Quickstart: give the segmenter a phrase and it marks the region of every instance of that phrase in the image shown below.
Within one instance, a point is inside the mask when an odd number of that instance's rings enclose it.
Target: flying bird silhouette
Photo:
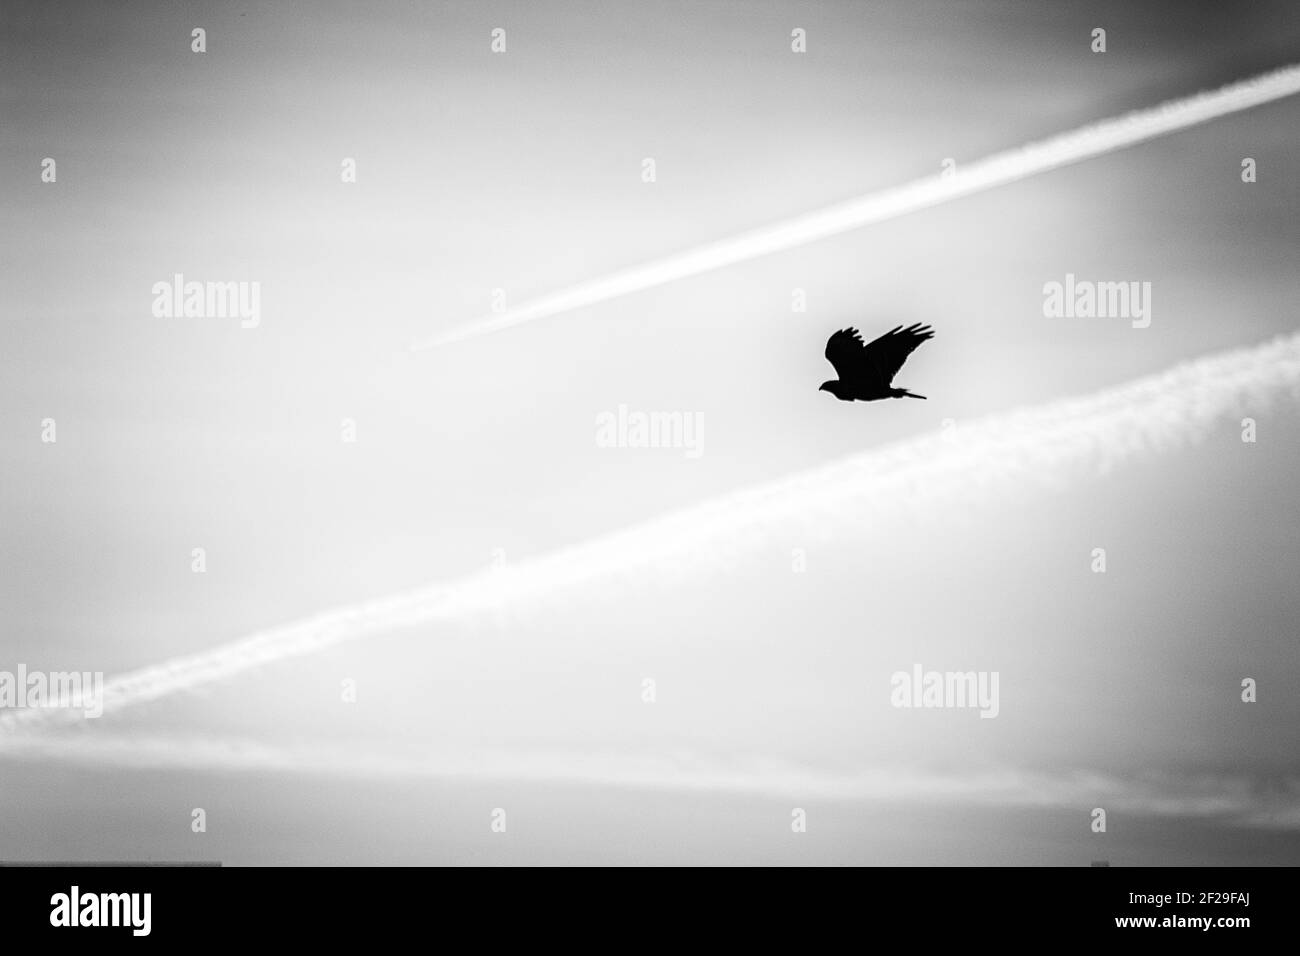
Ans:
[[[905,328],[899,326],[869,343],[864,343],[859,331],[852,327],[832,333],[827,343],[825,355],[837,372],[839,379],[825,382],[818,389],[828,391],[842,401],[871,401],[879,399],[909,397],[923,399],[927,397],[892,385],[893,378],[911,353],[934,334],[930,326],[917,323]]]

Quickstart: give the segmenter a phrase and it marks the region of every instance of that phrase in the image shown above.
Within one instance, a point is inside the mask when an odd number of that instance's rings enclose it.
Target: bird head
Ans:
[[[831,380],[822,383],[819,388],[819,391],[828,391],[835,395],[836,392],[836,387],[838,384],[838,380]]]

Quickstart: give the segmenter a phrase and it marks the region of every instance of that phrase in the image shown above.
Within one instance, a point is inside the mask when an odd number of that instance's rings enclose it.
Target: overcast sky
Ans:
[[[734,490],[975,419],[1111,387],[1210,352],[1255,344],[1295,329],[1300,100],[1285,101],[909,217],[457,346],[411,355],[409,342],[489,312],[495,288],[512,304],[675,251],[1128,111],[1296,61],[1300,27],[1293,5],[1004,3],[380,4],[5,4],[0,35],[0,362],[0,581],[0,669],[128,671],[336,606],[532,558]],[[974,507],[892,519],[819,542],[762,537],[737,565],[656,585],[658,571],[506,620],[412,629],[268,667],[71,731],[86,736],[249,741],[309,766],[157,769],[0,756],[0,858],[219,858],[232,862],[471,862],[1300,863],[1300,665],[1296,656],[1296,406],[1234,412],[1200,446],[1163,451],[1046,493],[1009,484]],[[821,391],[826,336],[850,323],[873,335],[918,320],[937,329],[898,378],[929,401],[844,405]],[[1000,672],[1000,716],[891,708],[889,675],[919,663],[927,669]],[[1152,321],[1043,317],[1043,286],[1066,277],[1152,283]],[[155,317],[151,287],[179,272],[189,280],[260,282],[261,319]],[[703,452],[597,447],[595,421],[619,406],[703,416]],[[790,808],[809,808],[807,841],[791,843]],[[494,807],[510,812],[509,845],[488,830]],[[1091,809],[1114,805],[1107,834],[1089,832]],[[190,833],[190,809],[209,809],[209,833]],[[1241,678],[1260,680],[1258,703],[1240,702]],[[1259,422],[1254,445],[1239,440],[1244,415]],[[1242,158],[1257,160],[1258,182],[1241,182]],[[807,30],[807,53],[790,52],[793,28]],[[357,681],[357,704],[339,701],[342,680]],[[1106,574],[1089,570],[1095,547],[1107,548]],[[340,182],[343,159],[356,159],[357,182]],[[56,159],[57,182],[41,182],[43,158]],[[191,52],[193,28],[206,29],[206,53]]]

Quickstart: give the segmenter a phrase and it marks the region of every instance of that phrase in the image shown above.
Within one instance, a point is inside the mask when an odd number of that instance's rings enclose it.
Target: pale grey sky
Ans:
[[[512,564],[749,485],[976,418],[1116,385],[1190,358],[1295,330],[1299,101],[1286,101],[907,218],[453,348],[409,355],[408,341],[484,313],[496,287],[513,303],[655,257],[1054,133],[1300,59],[1300,22],[1289,5],[1146,4],[481,4],[273,7],[6,4],[0,43],[0,251],[0,447],[6,479],[0,493],[0,667],[128,671],[331,607],[483,569],[500,548]],[[1296,862],[1297,744],[1295,406],[1254,409],[1260,440],[1246,446],[1230,421],[1204,442],[1047,493],[1014,493],[923,525],[901,519],[825,542],[765,540],[744,566],[660,588],[645,580],[497,626],[426,628],[285,663],[88,727],[100,734],[178,734],[391,755],[536,751],[796,766],[815,775],[1001,772],[1060,803],[1029,813],[1009,797],[900,810],[882,799],[822,799],[804,860],[828,862]],[[519,779],[358,782],[344,773],[136,769],[9,759],[0,768],[0,857],[219,857],[234,862],[656,860],[789,860],[789,799]],[[849,323],[874,333],[917,320],[938,331],[899,376],[930,401],[847,406],[822,393],[825,337]],[[888,675],[914,664],[1002,673],[1001,716],[891,709]],[[1042,286],[1066,275],[1153,284],[1153,323],[1042,317]],[[596,447],[594,418],[617,405],[703,414],[704,454]],[[154,318],[150,286],[178,272],[194,279],[261,282],[262,321]],[[1086,830],[1094,776],[1142,809],[1173,801],[1174,815],[1129,812],[1102,838]],[[491,844],[487,813],[518,807],[519,852]],[[1231,819],[1192,816],[1180,798],[1233,794]],[[1264,840],[1240,821],[1289,809],[1291,828]],[[211,806],[223,824],[191,840],[190,807]],[[1261,679],[1258,704],[1238,701],[1241,677]],[[338,703],[341,679],[358,680],[358,704]],[[792,27],[808,30],[808,53],[789,52]],[[1108,52],[1089,52],[1092,27],[1108,29]],[[1096,546],[1109,549],[1105,576],[1087,569]],[[342,158],[357,159],[358,183],[339,183]],[[207,53],[189,52],[192,27],[207,29]],[[489,52],[494,26],[507,28],[508,52]],[[1258,160],[1258,183],[1240,182],[1244,156]],[[339,442],[343,417],[357,420],[357,443]],[[39,181],[45,156],[57,159],[58,183]],[[193,547],[207,549],[207,573],[190,572]],[[808,572],[791,574],[791,549],[807,551]],[[57,419],[58,443],[39,441],[45,417]],[[658,703],[641,703],[644,677],[657,679]],[[794,287],[807,290],[808,312],[790,313]],[[641,182],[642,158],[656,159],[657,182]]]

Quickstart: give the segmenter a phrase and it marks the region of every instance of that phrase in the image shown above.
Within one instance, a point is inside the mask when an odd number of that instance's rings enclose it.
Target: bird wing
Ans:
[[[866,346],[859,332],[854,327],[834,332],[828,340],[825,352],[825,356],[835,369],[840,380],[849,381],[860,377],[864,369],[864,354]]]
[[[930,326],[916,323],[906,328],[899,326],[862,347],[864,357],[876,367],[888,386],[910,354],[924,342],[933,337],[934,333]],[[828,359],[830,347],[828,342]]]

